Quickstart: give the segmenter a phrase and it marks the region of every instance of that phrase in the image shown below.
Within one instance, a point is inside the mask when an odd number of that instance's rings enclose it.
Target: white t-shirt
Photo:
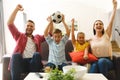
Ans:
[[[111,44],[110,39],[106,32],[105,32],[103,36],[102,37],[98,39],[98,38],[93,37],[90,42],[92,53],[97,57],[110,57],[112,54],[112,48]]]
[[[33,55],[35,51],[36,53],[36,46],[34,42],[31,38],[28,37],[25,49],[23,53],[23,58],[32,58]]]

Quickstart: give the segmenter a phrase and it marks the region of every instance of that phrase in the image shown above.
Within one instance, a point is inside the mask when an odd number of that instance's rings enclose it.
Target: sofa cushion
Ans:
[[[42,60],[47,61],[48,61],[49,49],[49,47],[46,41],[44,41],[41,45],[41,54]]]
[[[67,61],[71,61],[71,57],[70,57],[69,53],[73,51],[73,46],[71,40],[68,40],[65,46],[65,53],[66,59]]]

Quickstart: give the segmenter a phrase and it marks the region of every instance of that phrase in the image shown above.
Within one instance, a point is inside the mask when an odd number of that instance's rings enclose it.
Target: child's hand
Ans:
[[[62,16],[62,22],[65,22],[65,17],[63,13]]]
[[[48,16],[47,21],[49,22],[53,21],[52,20],[51,16]]]
[[[75,21],[74,17],[71,21],[73,24]]]
[[[47,73],[51,71],[51,68],[47,66],[48,67],[45,67],[44,71],[45,69],[45,73]]]
[[[85,53],[83,57],[86,61],[88,59],[88,55],[86,54]]]

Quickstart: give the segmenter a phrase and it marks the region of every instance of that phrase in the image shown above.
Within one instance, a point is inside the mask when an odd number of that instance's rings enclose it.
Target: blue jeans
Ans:
[[[55,64],[51,63],[48,63],[44,66],[49,66],[50,68],[55,69],[56,68]],[[61,70],[62,70],[63,67],[69,64],[66,63],[62,63],[61,65],[58,65],[58,69]]]
[[[90,68],[89,73],[102,73],[105,77],[108,71],[109,73],[109,69],[110,71],[113,67],[113,64],[111,60],[107,58],[99,58],[101,59],[97,59],[99,60],[97,61],[93,63],[92,63]]]
[[[43,67],[43,65],[41,61],[41,57],[39,53],[37,52],[35,52],[32,58],[22,58],[22,55],[18,53],[12,55],[11,64],[10,62],[11,74],[12,80],[20,80],[20,77],[21,73],[30,72],[40,72],[40,71]]]

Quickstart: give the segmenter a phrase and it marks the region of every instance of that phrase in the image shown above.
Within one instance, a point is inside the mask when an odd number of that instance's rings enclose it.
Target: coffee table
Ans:
[[[108,80],[103,74],[95,73],[88,73],[84,75],[83,78],[79,79],[82,80]],[[39,78],[38,74],[37,76],[36,73],[29,73],[25,78],[24,80],[47,80],[46,76],[47,78],[47,73],[38,73],[40,74],[44,77],[43,78]]]

